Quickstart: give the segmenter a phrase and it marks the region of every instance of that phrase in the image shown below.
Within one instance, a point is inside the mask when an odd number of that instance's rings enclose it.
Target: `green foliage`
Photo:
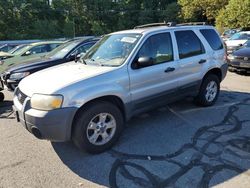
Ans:
[[[181,7],[181,14],[184,20],[191,21],[206,21],[213,24],[214,23],[216,18],[218,15],[220,10],[225,7],[228,3],[228,0],[178,0],[178,2]]]
[[[170,21],[182,22],[191,21],[207,21],[212,24],[216,21],[218,27],[249,27],[250,19],[249,0],[234,0],[53,0],[51,6],[48,0],[0,0],[0,40],[11,39],[31,39],[36,38],[45,39],[63,37],[70,37],[88,35],[100,35],[114,31],[133,28],[134,26],[144,24],[155,22]]]
[[[226,8],[221,10],[216,20],[216,24],[219,29],[222,28],[228,27],[229,28],[249,28],[250,26],[250,1],[248,0],[241,0],[239,4],[239,1],[237,0],[230,0],[228,5],[225,7]]]

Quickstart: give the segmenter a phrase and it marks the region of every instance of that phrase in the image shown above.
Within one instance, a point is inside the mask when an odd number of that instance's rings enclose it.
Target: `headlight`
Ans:
[[[14,73],[10,75],[10,79],[13,80],[19,80],[29,75],[31,73],[27,72],[22,72],[20,73]]]
[[[234,60],[236,58],[234,56],[230,55],[228,57],[229,60]]]
[[[31,107],[35,109],[49,111],[47,110],[51,110],[61,108],[63,100],[63,96],[59,95],[48,95],[38,94],[34,94],[31,98]]]

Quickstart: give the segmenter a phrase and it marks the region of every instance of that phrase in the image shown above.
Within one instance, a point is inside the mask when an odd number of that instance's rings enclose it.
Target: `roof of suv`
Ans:
[[[207,25],[190,25],[186,26],[170,26],[172,27],[166,26],[159,26],[149,27],[134,29],[120,31],[112,33],[113,34],[131,33],[133,33],[144,34],[153,32],[157,31],[168,30],[175,30],[179,29],[183,30],[188,29],[192,29],[196,28],[194,29],[211,28],[209,29],[213,28],[213,26]]]

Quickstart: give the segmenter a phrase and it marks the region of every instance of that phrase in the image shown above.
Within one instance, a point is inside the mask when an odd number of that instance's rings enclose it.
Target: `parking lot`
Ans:
[[[222,83],[220,96],[215,106],[204,108],[198,107],[193,104],[191,99],[186,99],[181,101],[135,117],[127,123],[127,127],[119,141],[113,149],[98,155],[92,155],[79,152],[72,143],[53,143],[37,139],[24,129],[15,119],[11,111],[11,93],[5,91],[6,101],[0,105],[0,112],[1,116],[0,123],[0,187],[129,187],[206,187],[210,186],[227,187],[249,187],[250,182],[249,173],[250,164],[250,76],[229,73]]]

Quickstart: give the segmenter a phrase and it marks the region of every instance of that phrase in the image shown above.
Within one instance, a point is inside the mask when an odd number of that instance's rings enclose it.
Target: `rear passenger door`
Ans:
[[[131,96],[134,106],[133,105],[134,110],[142,108],[146,108],[150,106],[156,105],[158,103],[162,103],[170,99],[166,96],[173,95],[178,88],[177,65],[174,59],[174,55],[173,51],[172,38],[170,32],[161,33],[152,35],[145,40],[143,44],[140,48],[129,69],[130,81],[130,86]],[[133,64],[136,64],[136,61],[142,57],[153,58],[154,64],[146,67],[134,68]]]
[[[183,93],[187,94],[188,92],[192,93],[193,91],[197,90],[200,82],[202,78],[202,68],[207,62],[207,56],[205,52],[205,49],[201,41],[193,30],[182,30],[178,31],[175,31],[175,36],[178,52],[179,61],[178,59],[179,69],[179,80],[180,92]]]

